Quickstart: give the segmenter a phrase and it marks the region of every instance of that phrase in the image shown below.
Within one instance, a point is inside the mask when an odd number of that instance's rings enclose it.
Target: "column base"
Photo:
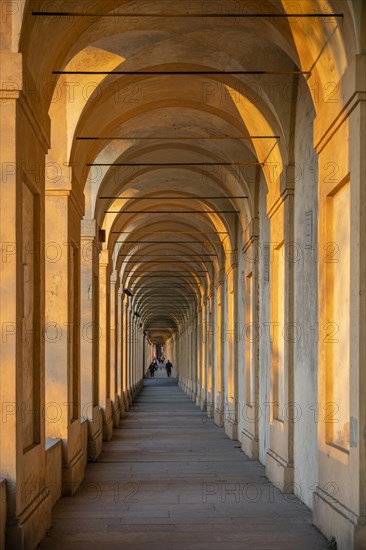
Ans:
[[[98,407],[94,407],[93,414],[94,418],[92,421],[88,420],[88,461],[96,461],[102,450],[103,442],[103,432],[102,428],[103,424],[103,419],[102,410]]]
[[[113,423],[113,427],[116,428],[119,426],[121,416],[120,407],[120,399],[118,395],[116,393],[114,401],[112,403],[112,413]]]
[[[5,538],[6,518],[7,513],[6,510],[6,480],[1,478],[0,479],[0,549],[5,549]]]
[[[127,391],[128,390],[124,390],[122,397],[123,401],[124,410],[125,414],[129,409],[129,403]]]
[[[283,493],[289,494],[293,493],[294,470],[293,465],[289,463],[272,450],[271,449],[267,452],[266,459],[266,475],[270,481],[276,485]]]
[[[75,493],[82,482],[84,478],[85,469],[84,464],[84,458],[82,451],[78,452],[68,464],[63,464],[62,473],[62,496],[71,496]]]
[[[229,420],[225,420],[224,424],[225,430],[226,435],[231,439],[233,440],[237,440],[238,438],[238,427],[237,423],[235,423]]]
[[[338,550],[363,550],[366,546],[366,527],[365,522],[366,518],[358,516],[347,508],[341,503],[324,491],[318,485],[313,494],[313,522],[327,538],[333,537],[336,541]]]
[[[250,459],[254,460],[258,460],[259,456],[259,443],[258,438],[255,438],[255,436],[246,430],[244,429],[241,434],[241,446],[242,450]]]
[[[216,425],[220,427],[224,427],[224,410],[222,402],[222,394],[221,393],[217,394],[214,400],[214,420]]]
[[[125,405],[123,393],[122,394],[119,400],[120,406],[120,418],[122,419],[124,418],[126,413],[125,409]]]
[[[102,424],[103,440],[105,441],[109,441],[112,439],[113,429],[112,405],[112,404],[109,398],[108,397],[106,401],[106,405],[105,409],[102,409],[103,415],[103,426]]]
[[[214,412],[215,414],[214,405],[212,402],[208,402],[210,403],[207,403],[207,416],[210,418],[214,418]]]
[[[52,505],[49,489],[44,488],[39,494],[35,496],[31,503],[27,507],[18,517],[9,520],[6,527],[6,548],[17,550],[23,550],[36,548],[38,544],[44,537],[47,531],[51,527],[52,517],[51,513]]]
[[[127,400],[129,407],[131,406],[133,402],[133,398],[132,389],[127,389],[126,392]]]
[[[217,426],[222,427],[224,426],[223,415],[222,411],[218,409],[215,409],[214,414],[214,421]]]

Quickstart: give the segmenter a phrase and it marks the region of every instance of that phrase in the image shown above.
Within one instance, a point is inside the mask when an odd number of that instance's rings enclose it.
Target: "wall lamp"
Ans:
[[[127,296],[132,297],[133,295],[133,294],[127,287],[126,289],[125,287],[124,292]]]

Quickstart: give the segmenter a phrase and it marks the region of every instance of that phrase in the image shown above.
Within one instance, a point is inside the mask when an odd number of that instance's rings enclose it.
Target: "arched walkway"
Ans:
[[[366,549],[366,131],[366,2],[362,0],[238,0],[231,2],[184,0],[7,0],[0,3],[0,139],[0,550],[34,550],[52,525],[51,540],[42,545],[92,545],[126,537],[133,546],[138,517],[147,542],[177,537],[177,548],[207,543],[201,530],[207,520],[209,542],[226,550],[225,538],[233,545],[294,547],[323,545],[323,534],[339,550]],[[135,483],[143,468],[159,476],[155,485],[140,477],[138,503],[114,502],[113,485]],[[139,393],[154,355],[172,359],[174,379],[166,383],[164,370]],[[221,502],[221,489],[227,481],[254,483],[245,502]],[[199,489],[205,482],[213,493],[205,503],[199,500]],[[156,508],[169,522],[159,525],[151,515]],[[264,475],[278,488],[273,501]],[[261,499],[248,502],[257,489]]]
[[[273,486],[265,476],[265,467],[244,457],[237,442],[231,440],[180,390],[175,379],[158,378],[145,380],[144,387],[115,434],[113,441],[106,443],[102,454],[96,462],[88,465],[84,482],[74,496],[61,499],[55,507],[53,527],[40,546],[40,550],[96,550],[100,548],[138,550],[145,548],[152,550],[248,550],[315,550],[327,548],[327,541],[312,524],[311,513],[294,495],[285,495]]]

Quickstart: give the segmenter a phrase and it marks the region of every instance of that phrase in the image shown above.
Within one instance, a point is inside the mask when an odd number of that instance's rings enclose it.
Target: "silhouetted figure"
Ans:
[[[170,377],[171,375],[171,371],[173,367],[172,363],[168,359],[165,367],[167,372],[167,376]]]
[[[150,365],[149,368],[150,376],[153,377],[154,377],[155,370],[157,369],[157,364],[155,358]]]

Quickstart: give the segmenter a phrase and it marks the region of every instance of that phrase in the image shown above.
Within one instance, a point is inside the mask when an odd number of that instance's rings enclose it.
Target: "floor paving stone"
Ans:
[[[179,389],[175,378],[168,379],[161,372],[159,378],[146,380],[142,391],[135,403],[114,433],[113,440],[104,444],[104,450],[97,462],[88,464],[85,480],[75,496],[61,499],[54,508],[53,527],[40,546],[41,550],[94,550],[104,548],[111,550],[260,550],[313,550],[327,548],[327,541],[312,524],[311,513],[302,502],[292,495],[282,495],[264,476],[264,467],[258,462],[249,460],[241,451],[237,441],[232,441]]]

